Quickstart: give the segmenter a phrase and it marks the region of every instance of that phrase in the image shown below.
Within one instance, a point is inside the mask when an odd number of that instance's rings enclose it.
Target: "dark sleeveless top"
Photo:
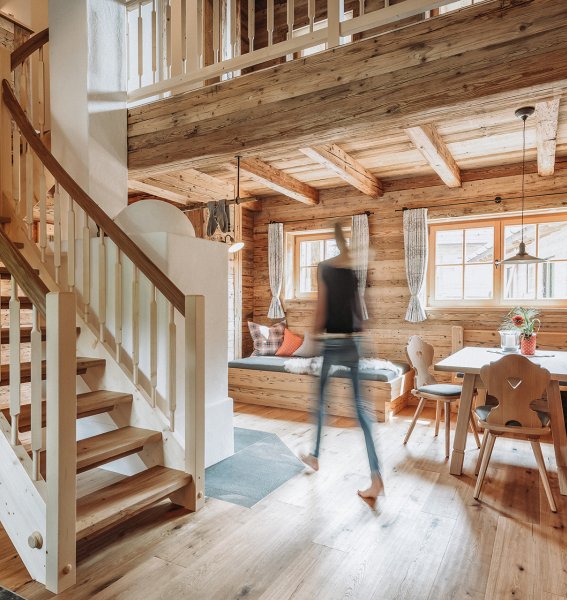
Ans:
[[[353,333],[362,331],[362,323],[359,292],[358,291],[358,278],[352,269],[335,267],[326,262],[319,263],[320,276],[325,284],[327,290],[326,307],[326,323],[325,328],[328,333]]]

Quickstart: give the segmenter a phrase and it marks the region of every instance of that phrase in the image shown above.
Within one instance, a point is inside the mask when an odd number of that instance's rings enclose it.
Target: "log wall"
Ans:
[[[320,205],[309,207],[280,197],[264,201],[262,210],[255,214],[254,239],[254,316],[256,321],[268,322],[266,316],[270,300],[267,252],[267,230],[269,221],[282,221],[285,232],[328,227],[338,219],[368,210],[373,213],[369,218],[371,254],[366,295],[369,314],[367,328],[371,334],[373,354],[386,358],[404,360],[405,346],[410,334],[420,334],[436,348],[436,359],[449,355],[451,346],[451,327],[458,324],[467,329],[496,331],[507,309],[479,310],[463,308],[428,310],[428,321],[420,324],[412,324],[403,320],[409,298],[405,272],[402,221],[402,207],[435,206],[429,210],[430,219],[453,218],[473,216],[511,214],[520,208],[517,199],[499,203],[490,202],[443,207],[450,203],[493,198],[498,195],[504,198],[517,196],[521,181],[517,175],[501,177],[466,182],[460,190],[438,186],[404,189],[402,182],[385,184],[386,193],[381,199],[373,200],[348,187],[322,191]],[[567,171],[561,170],[554,177],[542,178],[535,174],[527,175],[526,186],[531,197],[526,200],[527,209],[555,209],[567,211],[567,195],[540,196],[545,193],[563,191],[567,186]],[[287,299],[284,304],[290,329],[301,332],[313,325],[315,301]],[[544,310],[542,320],[544,330],[567,331],[567,301],[565,308]]]

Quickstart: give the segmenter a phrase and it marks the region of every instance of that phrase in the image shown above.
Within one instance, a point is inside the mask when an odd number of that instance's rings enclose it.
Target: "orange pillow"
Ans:
[[[292,356],[295,351],[301,346],[303,342],[303,338],[300,336],[291,332],[287,327],[284,332],[284,338],[282,343],[279,348],[276,352],[275,356]]]

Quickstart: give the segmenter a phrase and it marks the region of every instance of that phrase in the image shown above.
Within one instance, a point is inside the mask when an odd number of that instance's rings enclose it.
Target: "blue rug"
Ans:
[[[20,596],[0,586],[0,600],[22,600],[24,599]]]
[[[284,483],[303,470],[303,464],[280,439],[277,435],[261,431],[239,428],[234,428],[236,454],[206,469],[205,476],[206,495],[215,498],[250,508]]]

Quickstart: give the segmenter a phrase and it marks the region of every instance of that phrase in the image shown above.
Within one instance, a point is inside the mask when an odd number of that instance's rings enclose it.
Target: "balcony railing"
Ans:
[[[133,102],[197,88],[255,70],[311,54],[378,33],[388,27],[406,24],[408,19],[422,20],[443,11],[487,0],[398,0],[394,5],[392,0],[328,0],[324,2],[313,0],[131,0],[127,3],[128,19],[128,82],[129,100]]]

